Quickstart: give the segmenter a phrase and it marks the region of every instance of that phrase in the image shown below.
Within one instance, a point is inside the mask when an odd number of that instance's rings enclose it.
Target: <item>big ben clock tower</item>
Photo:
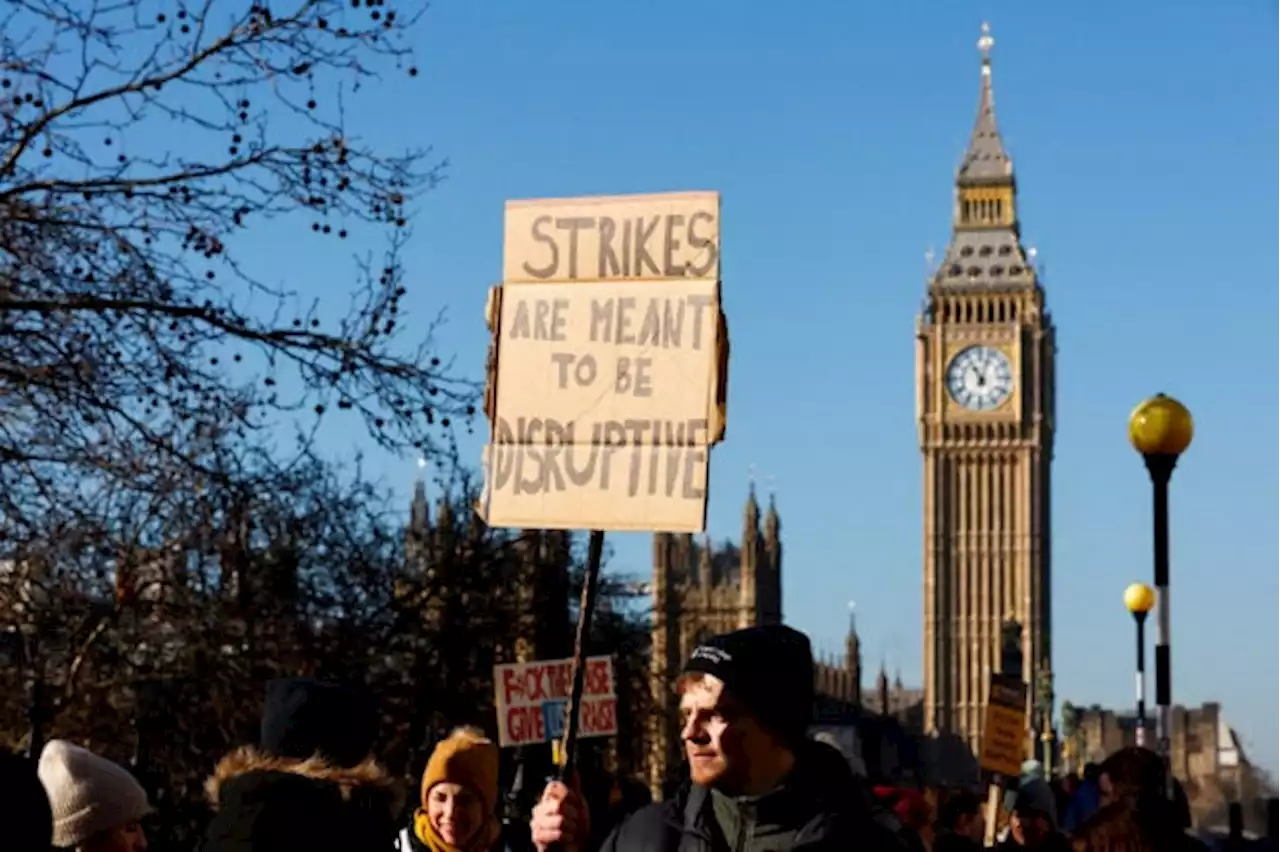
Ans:
[[[956,179],[952,237],[943,261],[929,281],[924,311],[917,321],[917,423],[924,465],[924,725],[927,732],[958,739],[976,753],[980,745],[990,674],[1000,668],[1001,622],[1012,617],[1022,624],[1024,679],[1033,684],[1050,663],[1050,482],[1054,421],[1054,331],[1034,264],[1021,243],[1014,169],[996,124],[990,58],[993,41],[985,24],[978,45],[982,56],[978,117]]]

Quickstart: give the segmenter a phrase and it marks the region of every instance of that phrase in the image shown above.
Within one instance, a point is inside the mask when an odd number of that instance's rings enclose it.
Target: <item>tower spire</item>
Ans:
[[[850,695],[856,706],[861,707],[862,700],[861,685],[861,664],[860,641],[857,633],[855,615],[855,601],[850,601],[848,605],[849,613],[849,622],[845,653],[844,667],[851,682]]]
[[[744,511],[744,535],[743,548],[747,546],[748,539],[754,542],[758,534],[760,515],[759,505],[756,494],[755,467],[753,463],[749,469],[749,491]]]
[[[774,477],[770,476],[768,480],[768,500],[765,518],[765,533],[767,542],[777,542],[780,532],[780,517],[777,509]]]
[[[984,23],[978,45],[981,60],[980,91],[977,114],[966,150],[955,178],[955,203],[953,211],[953,234],[942,262],[932,274],[929,286],[931,291],[943,288],[968,290],[978,287],[1033,289],[1037,286],[1035,270],[1028,262],[1020,242],[1020,229],[1017,211],[1017,188],[1012,161],[1007,152],[996,122],[993,91],[991,53],[994,44],[989,25]]]
[[[880,712],[884,716],[889,716],[891,711],[891,707],[888,678],[886,664],[885,660],[882,658],[876,684],[876,689]]]
[[[962,185],[968,184],[1001,183],[1011,180],[1013,176],[1012,162],[1005,149],[998,128],[995,115],[991,65],[991,53],[994,43],[989,23],[983,23],[981,35],[977,43],[981,57],[981,76],[978,112],[968,146],[957,176],[957,182]]]
[[[410,526],[413,531],[419,533],[426,533],[430,523],[425,480],[425,470],[427,463],[425,459],[418,458],[418,473],[414,483],[414,493],[411,508]]]

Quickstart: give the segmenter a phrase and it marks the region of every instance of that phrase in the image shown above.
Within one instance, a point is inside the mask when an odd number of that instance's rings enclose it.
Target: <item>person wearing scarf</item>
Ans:
[[[435,747],[422,777],[420,807],[414,812],[411,845],[416,849],[431,852],[484,852],[501,847],[501,830],[496,813],[499,795],[499,750],[495,744],[474,728],[459,728]]]

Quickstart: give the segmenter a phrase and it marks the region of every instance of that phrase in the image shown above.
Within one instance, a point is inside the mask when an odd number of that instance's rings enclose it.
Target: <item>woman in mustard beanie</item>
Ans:
[[[421,781],[421,803],[414,815],[409,847],[422,852],[486,852],[502,848],[500,825],[496,814],[499,795],[499,751],[497,745],[475,728],[458,728],[436,746],[428,762]]]

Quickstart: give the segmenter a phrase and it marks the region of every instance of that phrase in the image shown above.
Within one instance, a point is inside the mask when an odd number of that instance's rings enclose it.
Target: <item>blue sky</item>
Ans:
[[[1275,769],[1277,757],[1277,569],[1276,316],[1276,7],[1256,0],[1222,3],[795,3],[616,3],[443,0],[422,26],[420,78],[366,96],[357,114],[366,137],[432,147],[451,161],[448,181],[425,200],[415,225],[406,308],[422,322],[449,308],[440,346],[478,377],[486,343],[482,317],[486,288],[500,276],[502,201],[507,198],[702,189],[723,193],[724,294],[733,340],[728,440],[714,453],[710,529],[715,537],[737,536],[750,468],[775,482],[784,528],[784,605],[787,619],[829,650],[842,646],[847,601],[856,599],[867,666],[884,660],[917,683],[921,656],[921,466],[913,418],[913,322],[924,291],[925,250],[946,246],[953,175],[973,121],[979,82],[976,41],[981,20],[992,22],[997,113],[1020,180],[1023,237],[1039,250],[1050,307],[1059,329],[1059,434],[1054,472],[1054,661],[1059,699],[1128,708],[1132,699],[1132,624],[1120,601],[1126,584],[1151,577],[1149,493],[1144,469],[1126,441],[1125,422],[1135,402],[1159,390],[1180,397],[1196,415],[1197,439],[1175,474],[1171,498],[1175,698],[1183,704],[1220,700],[1258,762]],[[647,574],[649,550],[644,536],[612,536],[614,570]],[[373,471],[406,495],[416,472],[411,460],[382,457],[368,446]],[[317,296],[346,287],[323,264],[291,256],[291,273],[313,281]],[[346,457],[365,440],[353,430],[332,445]]]

